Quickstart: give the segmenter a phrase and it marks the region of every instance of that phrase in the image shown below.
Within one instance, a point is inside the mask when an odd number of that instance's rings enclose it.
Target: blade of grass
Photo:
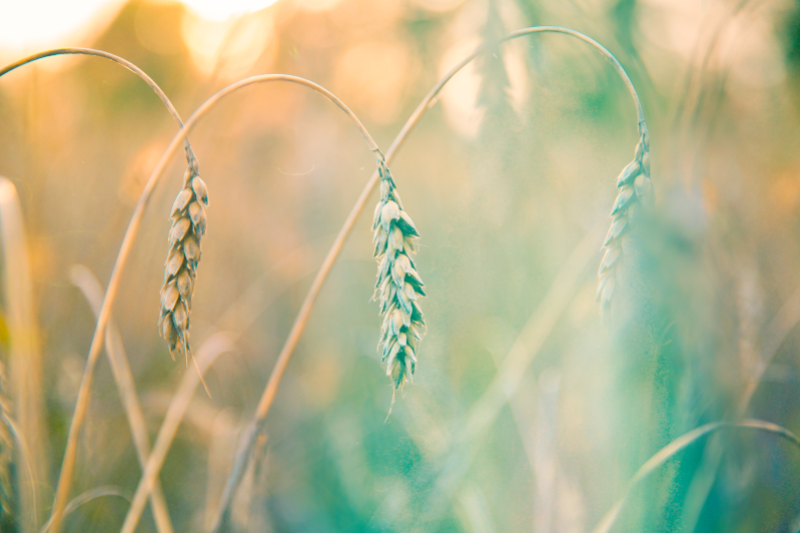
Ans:
[[[255,440],[274,400],[277,389],[290,358],[301,336],[317,297],[379,178],[377,170],[365,186],[339,232],[300,308],[264,390],[244,440],[238,450],[233,469],[221,501],[212,532],[217,533],[223,524],[234,492],[243,474]],[[589,44],[598,50],[609,60],[628,90],[633,100],[636,110],[639,133],[644,133],[647,128],[640,100],[631,80],[617,59],[601,44],[581,32],[557,26],[536,26],[515,31],[495,41],[484,44],[446,73],[421,102],[401,130],[385,155],[386,165],[390,164],[400,147],[425,113],[435,102],[438,95],[450,79],[474,59],[494,49],[503,43],[536,33],[557,33],[569,35]]]
[[[106,331],[106,351],[121,401],[127,417],[138,459],[143,470],[150,452],[150,442],[143,412],[136,390],[135,384],[121,337],[113,319],[109,319]],[[94,274],[83,265],[76,265],[71,268],[70,276],[74,285],[79,288],[89,303],[96,317],[99,313],[103,297],[103,290]],[[151,497],[151,505],[157,529],[161,533],[170,533],[174,531],[160,482],[156,480]]]
[[[64,517],[68,516],[80,507],[97,499],[102,497],[115,496],[123,499],[130,503],[131,497],[130,492],[116,486],[102,486],[87,491],[71,500],[65,507],[64,512]],[[49,520],[41,529],[38,533],[47,533],[51,525],[51,520]]]
[[[763,375],[783,342],[800,320],[800,289],[797,289],[768,324],[764,333],[765,344],[762,348],[760,357],[745,385],[745,389],[737,406],[737,418],[744,417],[748,410],[751,400],[762,380]],[[712,488],[723,456],[723,450],[717,441],[719,437],[712,437],[689,487],[687,495],[685,499],[686,503],[682,518],[682,527],[687,531],[694,531]]]

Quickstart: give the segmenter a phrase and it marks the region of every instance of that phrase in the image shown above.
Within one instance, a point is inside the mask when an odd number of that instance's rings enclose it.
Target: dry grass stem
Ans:
[[[163,103],[171,115],[181,127],[183,122],[174,106],[160,87],[142,70],[132,63],[114,54],[100,50],[90,48],[72,47],[70,48],[64,48],[48,50],[25,57],[0,69],[0,77],[20,67],[44,58],[62,55],[81,55],[101,57],[112,61],[122,66],[135,74],[139,77],[150,87]]]
[[[129,425],[140,466],[144,469],[150,450],[150,442],[144,414],[137,393],[133,377],[119,332],[113,321],[109,320],[106,332],[105,346],[112,372]],[[81,265],[74,265],[71,270],[71,280],[82,292],[89,303],[96,317],[99,313],[103,297],[103,291],[98,280],[89,269]],[[161,533],[170,533],[174,531],[160,481],[156,480],[151,496],[151,505],[157,529]]]
[[[65,507],[63,514],[65,518],[80,507],[99,498],[113,496],[121,498],[130,503],[131,497],[130,492],[116,486],[101,486],[87,491],[72,499]],[[48,533],[52,523],[51,517],[38,533]]]
[[[380,314],[384,317],[379,345],[387,375],[391,378],[394,390],[401,388],[412,379],[417,363],[416,354],[425,329],[424,317],[418,303],[419,298],[425,296],[422,282],[412,258],[416,251],[415,243],[419,235],[414,223],[404,209],[391,174],[382,154],[377,151],[376,156],[381,183],[380,198],[375,210],[372,227],[373,231],[374,256],[379,264],[374,299],[380,302]]]

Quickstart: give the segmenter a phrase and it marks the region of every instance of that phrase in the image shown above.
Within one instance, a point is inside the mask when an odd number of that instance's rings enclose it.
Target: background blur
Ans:
[[[798,355],[800,292],[800,2],[784,0],[243,0],[0,2],[0,62],[5,64],[51,46],[91,46],[123,56],[152,75],[185,118],[214,91],[249,74],[282,72],[304,76],[334,91],[357,113],[385,151],[419,101],[442,74],[483,41],[535,23],[569,26],[596,38],[616,54],[639,90],[650,129],[657,212],[638,261],[629,261],[614,321],[604,327],[595,298],[597,264],[620,170],[631,160],[638,139],[634,106],[614,70],[593,48],[563,35],[537,35],[512,42],[457,74],[391,165],[405,204],[423,236],[416,262],[429,296],[422,303],[428,325],[415,378],[386,421],[392,393],[376,350],[381,320],[371,296],[377,266],[371,256],[371,206],[362,217],[323,290],[270,413],[262,464],[237,494],[231,527],[237,531],[306,532],[358,531],[575,533],[589,531],[622,494],[631,476],[658,448],[702,423],[733,417],[750,381],[761,380],[745,414],[800,431]],[[160,476],[177,531],[202,531],[218,501],[242,425],[251,416],[296,312],[328,248],[376,164],[358,132],[333,105],[301,87],[272,84],[248,88],[225,100],[193,130],[191,140],[212,199],[193,305],[192,337],[195,348],[219,329],[238,333],[237,352],[220,357],[206,376],[213,398],[198,390]],[[41,523],[48,513],[94,323],[91,308],[69,277],[74,264],[84,264],[106,284],[136,199],[177,128],[157,97],[136,76],[101,58],[55,57],[21,68],[0,79],[0,173],[16,184],[26,222],[39,344],[43,358],[43,437],[37,442]],[[800,506],[800,455],[771,435],[727,431],[690,447],[636,490],[615,531],[797,531]],[[179,379],[192,369],[172,360],[156,328],[170,207],[186,164],[177,156],[155,194],[126,272],[114,312],[154,438]],[[103,484],[133,491],[141,473],[107,361],[100,358],[91,409],[81,442],[73,496]],[[129,504],[110,496],[90,502],[67,517],[67,531],[112,531],[119,527]],[[523,337],[520,387],[505,389],[498,370],[528,323]],[[148,507],[138,531],[156,530]],[[0,335],[0,348],[7,359],[8,335]]]

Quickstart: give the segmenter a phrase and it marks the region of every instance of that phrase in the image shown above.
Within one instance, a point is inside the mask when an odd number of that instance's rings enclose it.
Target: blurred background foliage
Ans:
[[[744,413],[800,432],[798,356],[800,293],[800,2],[782,0],[280,0],[260,10],[212,21],[184,3],[137,0],[111,6],[82,31],[49,46],[85,45],[118,54],[144,69],[168,94],[184,118],[209,95],[239,77],[278,71],[306,77],[333,90],[359,115],[384,151],[435,80],[477,45],[518,28],[538,24],[566,25],[598,39],[618,57],[639,89],[649,126],[657,212],[631,252],[609,324],[603,325],[595,299],[596,270],[619,171],[631,160],[637,139],[635,111],[621,82],[597,51],[564,35],[533,35],[480,58],[453,79],[391,166],[407,209],[423,235],[417,263],[429,296],[423,302],[428,328],[415,378],[386,419],[392,392],[376,351],[380,320],[371,298],[376,266],[371,254],[369,215],[362,217],[326,284],[267,421],[268,441],[235,500],[231,531],[585,532],[592,529],[623,492],[633,473],[659,448],[701,423],[737,417],[749,382],[761,381]],[[245,89],[221,103],[190,135],[212,203],[193,305],[193,345],[222,329],[237,334],[237,352],[219,358],[206,377],[213,397],[197,392],[160,477],[177,531],[203,531],[222,490],[240,429],[249,418],[316,269],[375,165],[359,134],[331,104],[303,88],[273,84]],[[44,375],[46,465],[37,489],[47,516],[94,322],[90,308],[70,280],[71,265],[83,264],[107,281],[133,206],[176,127],[160,102],[138,78],[105,60],[63,57],[44,59],[0,80],[0,171],[17,185],[26,221]],[[615,531],[797,531],[800,510],[800,456],[772,436],[725,432],[690,447],[637,488]],[[185,366],[172,361],[156,327],[170,207],[185,163],[176,158],[149,208],[114,310],[153,437]],[[104,484],[133,490],[141,473],[107,361],[100,359],[88,424],[81,441],[74,495]],[[88,503],[66,519],[67,531],[109,531],[119,527],[128,507],[123,499],[105,498]],[[515,390],[505,390],[497,372],[530,319],[539,324],[552,319],[541,348],[523,343],[530,360]],[[0,49],[3,64],[37,50],[10,46]],[[569,269],[579,272],[554,299],[554,281]],[[149,508],[138,531],[155,531]]]

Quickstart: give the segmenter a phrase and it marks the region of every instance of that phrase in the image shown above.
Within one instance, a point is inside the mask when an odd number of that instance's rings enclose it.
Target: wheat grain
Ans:
[[[640,207],[650,208],[654,199],[654,190],[650,177],[649,133],[645,124],[640,123],[640,139],[637,145],[633,161],[624,168],[618,177],[617,184],[619,191],[611,213],[612,222],[603,245],[605,252],[598,271],[599,283],[597,295],[603,313],[607,312],[617,285],[618,270],[623,261],[623,244],[636,220]]]
[[[375,210],[373,222],[374,238],[374,255],[379,265],[374,299],[380,301],[380,314],[384,317],[378,349],[381,353],[387,376],[391,377],[394,389],[400,388],[412,379],[417,361],[416,353],[425,329],[424,317],[417,300],[425,294],[422,282],[412,258],[416,251],[415,242],[419,235],[413,221],[404,210],[393,179],[382,154],[377,150],[376,155],[381,182],[380,189],[380,199]]]
[[[190,355],[189,334],[191,303],[196,275],[196,270],[201,254],[201,239],[206,229],[205,207],[209,205],[206,186],[199,176],[197,161],[187,152],[189,165],[184,174],[184,185],[174,201],[170,214],[172,223],[168,238],[169,247],[164,278],[164,284],[161,290],[161,305],[159,321],[159,332],[168,343],[171,357],[182,353],[187,363]]]

